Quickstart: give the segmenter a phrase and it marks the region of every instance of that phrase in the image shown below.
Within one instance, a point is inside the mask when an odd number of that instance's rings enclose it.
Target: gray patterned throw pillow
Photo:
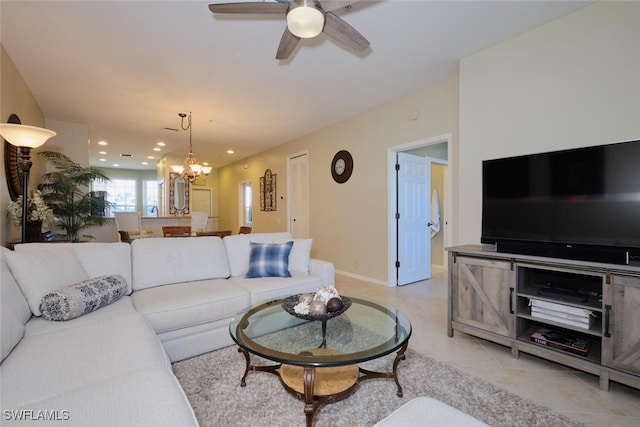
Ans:
[[[43,317],[48,320],[59,321],[69,320],[74,318],[91,312],[116,301],[126,293],[127,289],[127,282],[121,275],[107,275],[94,278],[69,286],[63,288],[45,295],[42,300],[39,307]]]

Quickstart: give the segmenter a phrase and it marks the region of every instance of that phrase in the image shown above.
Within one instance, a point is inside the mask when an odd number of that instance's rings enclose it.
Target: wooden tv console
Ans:
[[[599,376],[600,389],[608,390],[610,380],[640,389],[640,267],[501,253],[488,245],[464,245],[448,248],[448,334],[451,338],[455,330],[510,347],[514,358],[524,352]],[[541,327],[588,341],[591,350],[586,355],[557,348],[532,341],[531,334]],[[562,304],[568,312],[585,310],[592,313],[593,320],[590,326],[572,326],[565,320],[542,318],[540,313],[532,313],[531,300],[553,305]],[[548,296],[549,284],[571,290],[588,297],[586,301],[568,301],[566,297]]]

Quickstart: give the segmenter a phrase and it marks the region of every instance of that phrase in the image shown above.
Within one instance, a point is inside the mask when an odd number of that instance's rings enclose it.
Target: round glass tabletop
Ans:
[[[290,314],[282,308],[281,299],[261,303],[237,314],[230,325],[230,333],[235,342],[244,350],[270,360],[285,364],[318,367],[356,364],[383,356],[399,349],[409,341],[412,330],[410,322],[406,316],[397,309],[361,299],[348,297],[353,303],[343,314],[325,321],[301,319]],[[326,349],[331,351],[314,351],[318,349]]]

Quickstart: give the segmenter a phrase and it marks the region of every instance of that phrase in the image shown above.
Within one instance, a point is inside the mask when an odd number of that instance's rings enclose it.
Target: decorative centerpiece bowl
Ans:
[[[341,309],[333,312],[328,312],[323,314],[317,315],[309,313],[310,314],[305,314],[297,313],[294,308],[299,302],[300,294],[296,294],[283,299],[281,303],[283,309],[293,316],[306,320],[316,320],[325,321],[337,317],[346,311],[352,304],[351,300],[345,296],[341,296],[341,298],[343,305]]]

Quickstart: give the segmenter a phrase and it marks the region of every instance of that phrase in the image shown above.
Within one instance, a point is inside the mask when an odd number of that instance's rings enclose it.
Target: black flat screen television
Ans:
[[[604,145],[483,161],[482,233],[480,242],[495,244],[497,251],[504,252],[608,263],[640,265],[640,140]]]

